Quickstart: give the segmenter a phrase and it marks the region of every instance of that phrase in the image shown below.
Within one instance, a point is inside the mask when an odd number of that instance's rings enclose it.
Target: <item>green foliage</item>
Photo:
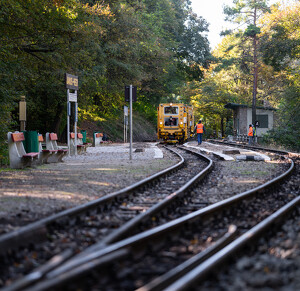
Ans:
[[[263,136],[262,142],[264,143],[273,145],[278,146],[282,146],[289,150],[293,151],[300,152],[300,144],[299,139],[295,138],[295,135],[292,129],[288,126],[284,128],[278,128],[270,130],[268,133]]]
[[[220,36],[224,36],[229,35],[233,33],[233,30],[229,29],[225,29],[227,30],[221,31]]]
[[[289,148],[296,150],[300,153],[300,91],[300,87],[292,84],[290,84],[286,89],[284,93],[285,98],[281,100],[281,103],[279,107],[279,117],[278,123],[276,127],[269,135],[275,142],[280,144],[285,145]]]
[[[228,120],[226,124],[225,135],[228,136],[228,135],[232,135],[234,134],[233,129],[233,120],[231,119],[229,120]]]
[[[284,12],[274,8],[273,13],[265,17],[266,26],[265,30],[268,30],[268,33],[265,33],[262,39],[261,44],[261,49],[265,63],[266,63],[274,67],[275,70],[279,71],[288,69],[293,59],[299,59],[300,53],[300,26],[299,21],[300,6],[298,2],[290,7],[285,8]]]
[[[139,101],[135,106],[138,111],[145,112],[146,117],[154,121],[156,112],[156,106],[162,98],[178,91],[187,80],[202,78],[202,67],[208,66],[209,48],[207,38],[203,34],[208,26],[204,19],[198,17],[190,11],[190,2],[186,0],[110,0],[103,1],[69,0],[60,1],[36,0],[29,1],[17,0],[0,0],[0,74],[1,78],[0,91],[0,104],[4,109],[3,122],[5,123],[4,132],[11,128],[10,117],[18,122],[17,108],[20,95],[25,95],[27,103],[27,130],[37,130],[42,133],[49,131],[63,132],[66,125],[66,90],[64,84],[64,76],[66,72],[79,76],[79,85],[78,100],[81,113],[80,118],[87,118],[89,109],[91,116],[97,114],[100,119],[114,118],[118,116],[124,104],[124,85],[133,84],[139,88]],[[1,136],[2,140],[6,140],[6,136]]]
[[[271,13],[264,17],[265,28],[265,32],[262,38],[261,45],[261,50],[265,62],[273,67],[275,71],[280,72],[282,79],[280,91],[278,95],[279,105],[278,115],[279,117],[274,129],[264,136],[264,141],[278,145],[282,145],[293,150],[300,151],[300,91],[299,59],[300,53],[299,47],[300,43],[300,28],[299,21],[300,5],[297,1],[296,3],[283,9],[279,7],[274,7]]]
[[[139,114],[144,116],[144,118],[153,124],[156,124],[157,120],[157,106],[153,105],[154,104],[139,101],[135,103],[134,102],[133,109],[134,111],[139,113]]]
[[[253,37],[259,34],[260,34],[261,31],[260,28],[255,25],[251,24],[246,28],[246,29],[244,33],[244,36],[249,37]]]

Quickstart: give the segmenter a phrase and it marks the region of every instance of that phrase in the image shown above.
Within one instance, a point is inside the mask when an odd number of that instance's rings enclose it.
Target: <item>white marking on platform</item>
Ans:
[[[214,144],[207,142],[204,143],[209,144],[210,144],[214,146],[220,146],[224,147],[225,146],[226,148],[233,149],[238,149],[242,152],[246,152],[248,154],[246,155],[251,154],[257,156],[258,156],[262,157],[264,161],[268,161],[272,160],[268,156],[261,153],[252,151],[253,150],[249,150],[242,148],[236,147],[225,145]],[[262,159],[258,159],[256,160],[260,160]]]
[[[212,154],[223,159],[227,161],[234,161],[234,158],[228,155],[222,154],[224,153],[212,151],[204,148],[202,148],[198,146],[192,146],[187,143],[185,143],[184,146],[197,149],[198,150],[207,154]]]
[[[159,159],[164,157],[163,154],[162,150],[159,148],[157,146],[158,143],[153,143],[155,144],[151,144],[151,149],[154,149],[154,157],[155,159]]]

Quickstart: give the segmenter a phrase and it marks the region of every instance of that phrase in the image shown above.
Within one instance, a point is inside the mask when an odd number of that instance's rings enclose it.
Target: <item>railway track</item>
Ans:
[[[200,264],[195,254],[199,253],[200,259],[218,250],[219,249],[212,246],[217,241],[216,246],[223,245],[223,241],[232,240],[232,234],[227,234],[227,229],[237,229],[233,234],[240,237],[246,232],[251,230],[259,221],[263,222],[270,214],[284,206],[292,197],[273,196],[262,211],[261,207],[263,199],[269,200],[270,194],[268,189],[286,178],[293,169],[292,161],[289,170],[275,179],[261,186],[236,196],[206,207],[153,229],[108,246],[102,243],[97,244],[76,256],[55,270],[43,275],[47,279],[35,287],[31,286],[29,290],[42,290],[62,288],[61,290],[72,290],[75,286],[69,283],[79,276],[84,276],[82,288],[88,290],[95,288],[101,291],[101,286],[105,286],[105,290],[132,290],[146,285],[143,290],[161,290],[160,287],[150,287],[155,283],[147,283],[165,273],[175,272],[172,267],[172,262],[175,269],[179,264],[186,264],[187,258]],[[102,280],[93,277],[89,272],[96,267],[101,274]],[[161,266],[153,271],[152,275],[150,271],[152,266]],[[184,204],[190,209],[187,201],[183,199]],[[177,250],[184,250],[179,256]],[[157,240],[159,247],[153,244]],[[179,238],[175,233],[180,233]],[[76,281],[76,286],[81,283]],[[230,227],[230,223],[236,225]],[[189,286],[186,282],[183,286]],[[215,225],[219,226],[213,229]]]
[[[25,271],[23,267],[26,263],[26,258],[36,256],[35,264],[41,265],[62,252],[66,251],[66,259],[99,241],[104,245],[110,243],[130,234],[133,230],[137,232],[152,227],[152,219],[155,214],[157,219],[154,224],[159,225],[158,218],[162,218],[160,224],[165,221],[162,217],[167,217],[165,213],[161,212],[167,205],[172,203],[196,182],[202,179],[210,170],[213,162],[199,154],[193,153],[182,149],[170,150],[181,159],[179,163],[136,184],[98,200],[61,213],[24,227],[19,230],[0,237],[0,245],[4,263],[1,272],[4,280],[12,272],[16,274],[30,271],[30,265]],[[12,265],[17,265],[13,269]]]

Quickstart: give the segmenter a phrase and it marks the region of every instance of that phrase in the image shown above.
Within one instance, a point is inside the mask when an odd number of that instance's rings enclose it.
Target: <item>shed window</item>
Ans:
[[[257,115],[256,117],[259,122],[259,128],[266,128],[270,127],[268,125],[268,115]]]

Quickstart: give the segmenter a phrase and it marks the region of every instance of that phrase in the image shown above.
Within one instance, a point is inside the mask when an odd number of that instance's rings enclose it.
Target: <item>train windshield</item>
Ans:
[[[168,114],[173,115],[171,114],[175,115],[178,114],[178,108],[179,107],[175,106],[170,107],[172,106],[167,106],[165,107],[164,108],[164,114]]]
[[[172,116],[170,117],[165,117],[164,122],[165,122],[165,126],[178,126],[178,118],[173,118]]]

